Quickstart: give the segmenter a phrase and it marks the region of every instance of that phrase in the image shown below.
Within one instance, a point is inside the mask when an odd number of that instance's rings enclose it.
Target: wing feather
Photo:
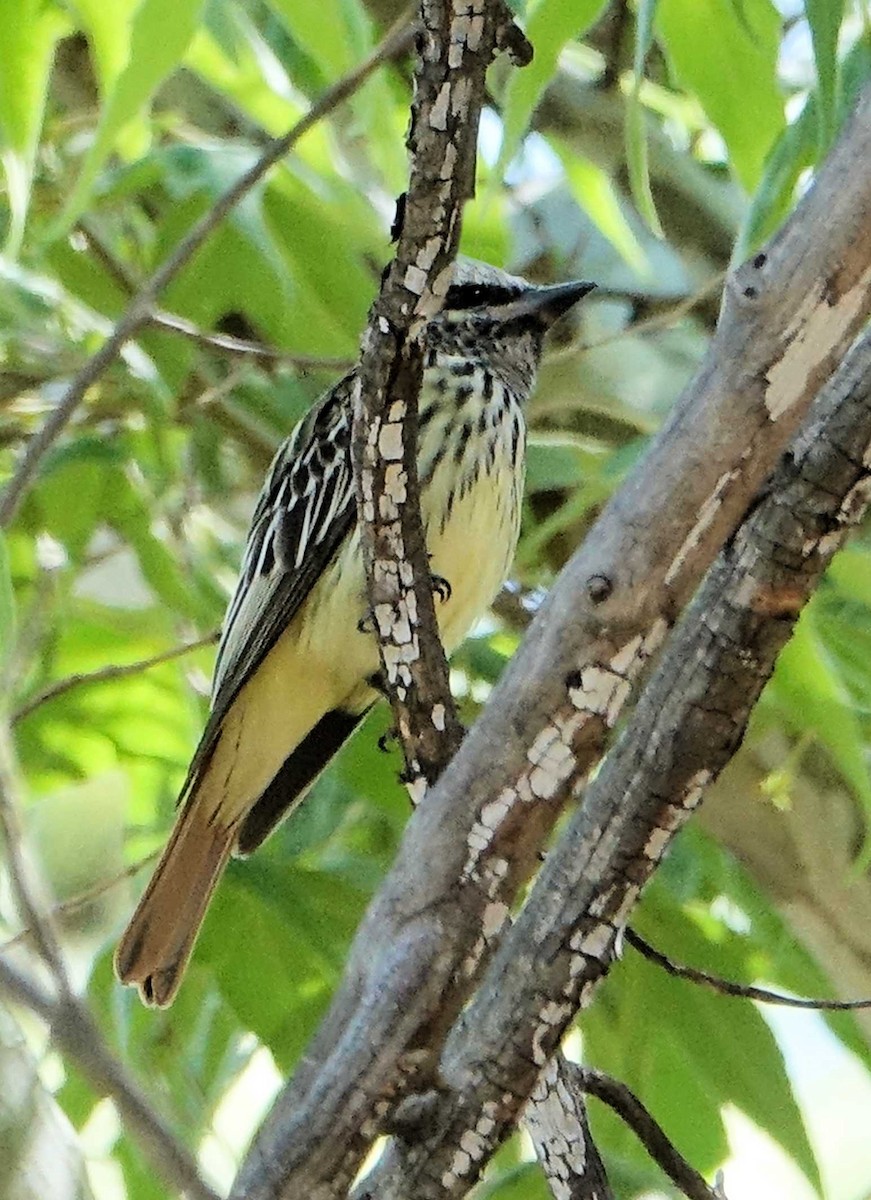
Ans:
[[[306,599],[356,519],[350,446],[353,372],[337,383],[300,423],[277,452],[255,508],[237,586],[225,616],[214,673],[211,714],[188,775],[183,797],[213,751],[223,718],[241,688],[254,673]]]

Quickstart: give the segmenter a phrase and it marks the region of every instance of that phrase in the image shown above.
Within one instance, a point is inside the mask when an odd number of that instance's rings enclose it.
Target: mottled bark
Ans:
[[[542,1072],[524,1112],[524,1123],[534,1143],[538,1160],[546,1177],[554,1200],[614,1200],[603,1165],[590,1131],[583,1091],[578,1085],[578,1068],[556,1053]]]
[[[352,1177],[363,1153],[409,1089],[440,1088],[431,1136],[403,1148],[403,1184],[393,1194],[415,1198],[465,1194],[494,1146],[506,1135],[572,1014],[610,963],[615,936],[673,832],[698,799],[718,753],[727,756],[743,724],[723,706],[734,699],[739,714],[750,685],[720,693],[744,669],[757,682],[794,591],[751,591],[738,606],[740,618],[764,623],[749,656],[722,631],[730,656],[711,673],[707,649],[671,652],[640,715],[638,743],[625,742],[597,780],[569,840],[551,857],[531,902],[492,966],[477,999],[442,1042],[500,940],[510,903],[535,866],[543,838],[598,758],[636,679],[800,425],[814,396],[839,361],[871,309],[871,92],[867,92],[813,187],[766,251],[732,273],[717,335],[704,364],[645,458],[609,505],[557,583],[477,724],[409,824],[395,866],[358,932],[343,985],[295,1077],[279,1099],[240,1176],[235,1196],[336,1196]],[[698,696],[684,722],[699,740],[676,757],[683,774],[670,791],[658,777],[652,800],[646,786],[661,763],[641,765],[682,731],[675,706],[701,681],[719,697],[712,710]],[[834,540],[825,533],[790,568],[803,587],[815,578]],[[743,536],[732,543],[728,562],[750,545]],[[474,1151],[456,1160],[456,1147],[469,1144]]]
[[[865,335],[827,386],[756,507],[724,549],[675,634],[641,698],[632,721],[584,796],[584,802],[545,864],[524,909],[502,943],[473,1002],[450,1033],[438,1068],[443,1090],[431,1123],[437,1134],[412,1145],[397,1144],[377,1175],[380,1200],[464,1195],[493,1150],[511,1130],[526,1098],[577,1011],[590,1003],[597,984],[611,966],[621,930],[643,886],[711,783],[740,744],[750,713],[803,606],[850,527],[865,513],[871,492],[871,334]]]

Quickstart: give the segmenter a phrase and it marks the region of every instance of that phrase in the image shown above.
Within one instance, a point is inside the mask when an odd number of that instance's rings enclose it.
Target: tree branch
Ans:
[[[49,918],[53,921],[57,918],[77,911],[130,879],[145,867],[154,863],[160,852],[156,850],[130,864],[121,871],[108,878],[102,879],[87,889],[51,906],[47,911]],[[0,944],[0,958],[14,946],[19,945],[33,937],[32,930],[26,925]]]
[[[384,682],[406,758],[406,778],[416,799],[436,779],[463,737],[450,691],[447,664],[439,638],[420,512],[417,473],[417,400],[423,368],[422,331],[443,303],[458,245],[463,205],[474,193],[478,125],[488,67],[498,49],[505,46],[516,60],[528,61],[532,53],[502,0],[422,0],[414,101],[408,143],[411,158],[409,190],[400,203],[397,251],[368,319],[355,386],[353,453],[359,524],[371,612],[376,627]],[[300,1123],[295,1102],[280,1099],[255,1142],[237,1180],[233,1194],[251,1197],[304,1194],[312,1198],[344,1195],[375,1132],[364,1113],[399,1097],[393,1054],[376,1057],[400,1026],[405,1045],[417,1040],[419,1016],[412,999],[428,993],[430,1010],[436,1002],[438,977],[421,977],[405,960],[398,989],[403,999],[397,1007],[380,1008],[377,993],[363,999],[367,1032],[342,1052],[348,1077],[366,1080],[341,1096],[342,1122],[333,1120],[333,1105],[316,1102],[317,1080],[305,1123]],[[425,1055],[404,1060],[402,1087],[425,1068]],[[306,1088],[305,1067],[296,1074],[294,1088]]]
[[[192,642],[177,646],[149,658],[126,664],[112,664],[89,673],[78,673],[57,681],[30,698],[12,714],[11,720],[14,725],[44,704],[76,688],[98,684],[132,676],[183,656],[193,651],[217,643],[220,631],[216,630]]]
[[[543,1070],[524,1110],[523,1121],[533,1141],[539,1162],[549,1182],[554,1200],[614,1200],[604,1167],[590,1131],[579,1068],[567,1061],[562,1053],[556,1053]]]
[[[112,1096],[120,1115],[157,1173],[171,1186],[194,1200],[216,1200],[215,1194],[201,1181],[195,1164],[110,1051],[83,1003],[72,991],[54,923],[38,895],[38,886],[29,868],[18,813],[12,752],[7,727],[0,729],[0,817],[5,837],[5,848],[14,895],[34,943],[52,978],[54,996],[0,955],[0,987],[16,1001],[35,1012],[49,1026],[53,1043],[72,1060],[100,1095]]]
[[[137,292],[105,342],[72,381],[42,427],[30,440],[13,477],[0,500],[0,528],[9,526],[44,457],[73,416],[91,386],[113,362],[124,345],[151,321],[158,297],[185,266],[226,216],[281,157],[319,121],[353,95],[379,66],[407,52],[412,43],[415,28],[403,18],[365,60],[325,92],[287,134],[273,141],[253,165],[229,188],[191,229],[170,255]]]
[[[647,959],[663,969],[670,976],[692,982],[724,995],[747,999],[767,1004],[817,1011],[853,1011],[871,1008],[871,999],[840,1000],[803,998],[792,996],[751,985],[742,984],[722,978],[705,971],[675,962],[651,945],[631,928],[627,926],[624,932],[625,941]]]
[[[564,1071],[579,1091],[594,1096],[613,1109],[636,1135],[649,1154],[676,1186],[691,1200],[726,1200],[719,1186],[711,1189],[703,1178],[679,1153],[663,1129],[637,1097],[625,1084],[598,1071],[568,1063],[559,1055]]]
[[[641,697],[632,722],[604,764],[558,845],[549,855],[527,903],[501,945],[474,1000],[451,1031],[438,1067],[443,1091],[430,1125],[437,1133],[413,1146],[394,1144],[377,1169],[379,1200],[464,1194],[493,1150],[510,1132],[522,1106],[577,1011],[590,1003],[598,982],[611,967],[622,928],[644,884],[710,784],[740,744],[751,711],[804,604],[851,525],[864,514],[871,491],[871,333],[865,333],[825,388],[757,506],[719,557]]]
[[[157,309],[150,314],[149,323],[156,328],[177,334],[205,348],[269,363],[285,364],[301,369],[322,369],[339,372],[348,370],[353,364],[345,359],[331,358],[286,352],[265,344],[203,329],[183,316]],[[78,231],[85,237],[95,256],[127,295],[134,295],[141,284],[113,252],[96,229],[83,217],[77,224]]]
[[[638,674],[800,424],[816,392],[868,316],[871,281],[871,88],[808,193],[767,250],[731,274],[721,321],[709,354],[669,421],[560,577],[474,728],[409,824],[392,871],[358,931],[342,987],[294,1079],[283,1092],[240,1180],[267,1180],[270,1162],[281,1162],[271,1195],[286,1195],[336,1171],[341,1181],[389,1112],[411,1071],[430,1061],[493,948],[519,886],[537,865],[540,846],[564,804],[595,763]],[[468,1173],[451,1173],[452,1160],[416,1146],[410,1192],[418,1200],[467,1190],[491,1148],[515,1119],[517,1106],[501,1068],[495,1073],[510,1102],[497,1093],[493,1131],[466,1160]],[[458,1046],[465,1017],[441,1060],[456,1066],[451,1086],[461,1092],[468,1078]],[[516,1016],[495,1002],[505,1031],[515,1028]],[[239,1186],[235,1195],[267,1196],[271,1189]],[[520,1069],[522,1099],[535,1083]],[[595,857],[602,866],[612,846],[606,839]],[[518,1035],[528,1064],[530,1045],[526,1029]],[[535,1046],[535,1074],[549,1057]],[[517,958],[511,965],[517,976],[529,977]],[[603,905],[609,904],[607,886],[598,876]],[[480,1112],[474,1086],[468,1112]],[[458,1131],[448,1123],[445,1145]]]
[[[156,1173],[169,1187],[192,1200],[217,1200],[217,1195],[200,1177],[195,1162],[177,1140],[168,1126],[151,1107],[145,1096],[108,1049],[102,1035],[82,1003],[72,995],[55,1000],[39,985],[25,975],[0,955],[0,989],[14,1001],[36,1013],[49,1027],[52,1042],[80,1070],[99,1096],[109,1096],[114,1102],[121,1118]]]
[[[7,724],[3,720],[0,724],[0,824],[2,828],[13,898],[25,923],[29,927],[34,947],[50,973],[61,998],[72,998],[72,992],[57,933],[52,920],[47,914],[39,895],[40,885],[26,851],[22,832],[14,758]]]
[[[353,449],[359,520],[370,607],[377,630],[383,675],[406,761],[405,777],[415,801],[438,776],[458,747],[463,735],[450,691],[447,662],[437,632],[432,586],[420,513],[417,467],[417,401],[423,369],[422,332],[443,303],[459,242],[463,206],[474,194],[478,123],[485,96],[485,74],[512,19],[502,0],[422,0],[415,91],[408,142],[411,159],[409,189],[400,201],[397,251],[369,317],[356,381]]]

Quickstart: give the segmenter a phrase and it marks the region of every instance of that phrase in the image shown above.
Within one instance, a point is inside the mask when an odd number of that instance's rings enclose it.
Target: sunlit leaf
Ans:
[[[822,149],[828,149],[835,127],[835,115],[839,84],[838,47],[838,38],[844,14],[844,0],[805,0],[804,7],[810,28],[817,71],[819,136]]]
[[[702,5],[693,0],[657,0],[656,24],[676,80],[696,94],[710,120],[724,138],[734,171],[747,192],[753,192],[762,175],[765,158],[784,125],[784,102],[777,78],[777,59],[780,41],[781,17],[770,0],[745,0],[739,5],[726,0],[714,0]]]
[[[553,74],[560,52],[570,39],[581,37],[605,8],[605,0],[538,0],[528,8],[526,16],[526,33],[534,48],[533,62],[510,76],[502,106],[503,138],[497,173],[502,172],[515,154],[545,87]]]
[[[69,27],[68,19],[57,4],[40,0],[0,0],[0,45],[2,49],[2,69],[0,73],[0,144],[10,206],[10,221],[6,233],[6,251],[13,257],[17,255],[24,232],[36,153],[46,102],[46,93],[56,42]]]
[[[67,228],[82,211],[87,203],[99,171],[128,122],[148,103],[159,84],[178,63],[193,35],[204,0],[142,0],[134,16],[130,37],[129,59],[114,82],[103,109],[96,135],[83,164],[76,184],[64,210],[63,225]]]
[[[772,700],[781,706],[792,727],[801,733],[812,732],[828,751],[841,774],[861,802],[867,814],[871,812],[871,781],[865,744],[857,715],[831,658],[816,629],[812,611],[808,611],[799,623],[791,640],[780,654],[777,671],[769,687]]]

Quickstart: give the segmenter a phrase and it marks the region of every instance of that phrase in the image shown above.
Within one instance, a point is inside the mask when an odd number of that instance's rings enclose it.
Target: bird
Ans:
[[[294,808],[377,699],[378,646],[367,620],[366,588],[350,451],[356,367],[322,396],[277,451],[255,507],[237,585],[223,622],[213,679],[210,714],[181,791],[173,831],[115,952],[115,972],[122,983],[137,987],[144,1004],[163,1008],[174,1000],[214,889],[231,855],[250,855]],[[423,371],[418,406],[418,467],[422,517],[434,586],[441,596],[436,611],[445,652],[452,653],[490,604],[507,578],[519,535],[526,440],[524,406],[532,391],[547,329],[595,286],[583,280],[542,287],[484,263],[461,259],[455,262],[443,307],[423,328]]]

